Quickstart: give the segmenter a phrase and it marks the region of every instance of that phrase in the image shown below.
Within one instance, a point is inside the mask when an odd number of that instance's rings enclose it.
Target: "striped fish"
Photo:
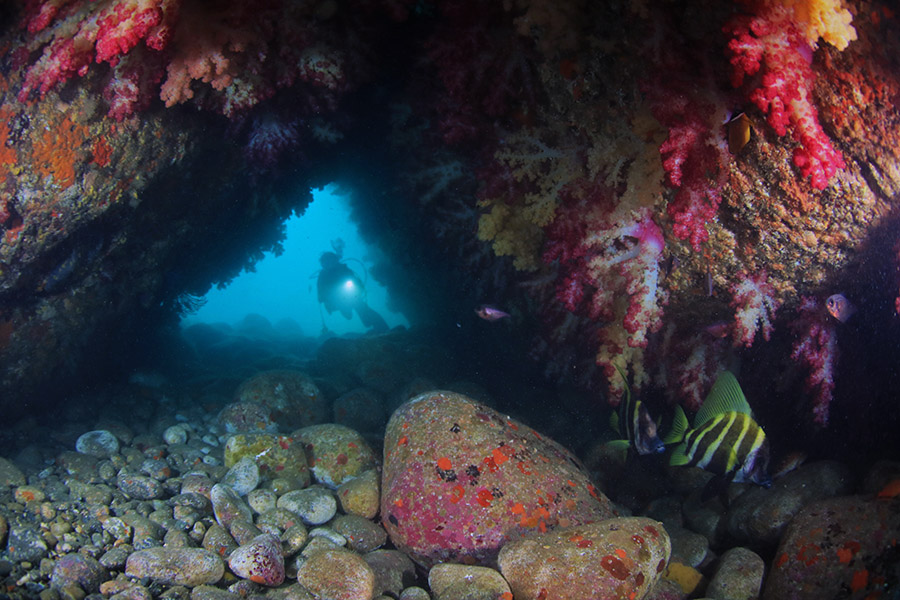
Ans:
[[[725,371],[718,378],[695,418],[693,428],[689,430],[687,418],[681,408],[677,407],[672,430],[665,440],[666,444],[678,444],[670,459],[670,465],[696,466],[725,477],[728,481],[753,482],[766,487],[771,487],[771,479],[768,473],[769,448],[765,433],[753,418],[751,409],[737,381],[732,373]]]
[[[665,446],[659,437],[657,425],[642,402],[633,398],[626,375],[618,366],[614,365],[625,382],[625,393],[619,407],[619,412],[612,415],[611,422],[611,427],[626,439],[622,441],[630,446],[640,455],[661,453],[665,450]]]

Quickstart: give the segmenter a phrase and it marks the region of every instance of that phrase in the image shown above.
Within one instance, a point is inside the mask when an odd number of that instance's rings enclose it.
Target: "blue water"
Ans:
[[[338,312],[329,315],[319,307],[316,292],[316,276],[320,268],[319,257],[322,252],[332,250],[331,241],[340,238],[346,243],[343,252],[344,261],[366,282],[367,303],[385,319],[389,327],[410,326],[405,316],[388,309],[389,292],[367,273],[369,267],[379,260],[378,250],[363,241],[350,217],[349,197],[338,193],[335,185],[312,191],[313,199],[302,216],[290,218],[286,223],[286,238],[283,243],[284,251],[279,257],[270,252],[255,265],[255,272],[244,272],[223,289],[214,288],[204,297],[206,304],[182,321],[185,326],[201,322],[237,324],[248,314],[255,313],[268,318],[273,324],[285,318],[293,319],[300,325],[305,335],[318,336],[324,326],[336,334],[363,333],[367,331],[355,312],[349,321]]]

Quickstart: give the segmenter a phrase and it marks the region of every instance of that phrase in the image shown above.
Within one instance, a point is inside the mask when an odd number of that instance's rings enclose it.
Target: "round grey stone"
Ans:
[[[118,440],[114,434],[107,430],[94,430],[82,434],[76,441],[75,447],[77,452],[100,458],[108,458],[116,454],[119,450],[120,445]]]

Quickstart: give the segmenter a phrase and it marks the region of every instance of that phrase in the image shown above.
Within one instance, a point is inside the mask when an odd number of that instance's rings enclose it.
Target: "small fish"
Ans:
[[[625,436],[626,440],[620,440],[631,446],[640,455],[661,453],[665,450],[665,446],[659,437],[657,425],[642,402],[633,398],[625,373],[618,366],[614,365],[625,382],[625,392],[617,413],[613,413],[610,424],[619,434]]]
[[[750,140],[752,128],[752,123],[745,113],[741,112],[730,120],[727,125],[728,146],[731,153],[736,155],[741,152]]]
[[[494,307],[489,305],[482,305],[474,311],[479,317],[487,321],[496,321],[510,316],[509,314]]]
[[[826,303],[826,308],[829,314],[842,323],[846,322],[857,310],[855,306],[842,294],[838,293],[827,298]]]
[[[768,488],[772,483],[768,473],[769,447],[764,431],[753,419],[752,411],[734,375],[725,370],[717,379],[706,399],[695,417],[693,429],[689,429],[687,418],[681,407],[677,407],[672,430],[665,440],[666,444],[678,443],[670,459],[670,464],[676,466],[682,465],[697,466],[725,478],[726,482],[752,482]]]
[[[732,329],[732,323],[728,321],[718,321],[705,327],[704,332],[714,338],[718,338],[719,339],[727,337],[730,333]]]

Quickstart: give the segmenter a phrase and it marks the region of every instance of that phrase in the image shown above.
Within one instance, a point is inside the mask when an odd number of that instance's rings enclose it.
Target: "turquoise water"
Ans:
[[[185,317],[183,325],[187,326],[201,322],[236,324],[248,314],[260,314],[274,324],[284,319],[292,319],[298,323],[305,335],[316,337],[324,327],[337,335],[363,333],[367,330],[355,312],[349,320],[336,311],[330,315],[320,309],[316,292],[316,276],[320,270],[319,257],[322,252],[332,250],[332,240],[341,239],[345,244],[343,252],[344,261],[364,280],[368,305],[385,319],[389,327],[410,326],[405,316],[388,308],[390,300],[387,290],[367,272],[380,258],[378,249],[371,246],[362,239],[352,219],[347,196],[339,192],[334,185],[312,191],[313,199],[302,216],[293,216],[285,222],[286,238],[283,243],[284,252],[279,255],[269,252],[255,266],[255,272],[244,272],[223,289],[213,288],[204,298],[206,302],[198,311]]]

